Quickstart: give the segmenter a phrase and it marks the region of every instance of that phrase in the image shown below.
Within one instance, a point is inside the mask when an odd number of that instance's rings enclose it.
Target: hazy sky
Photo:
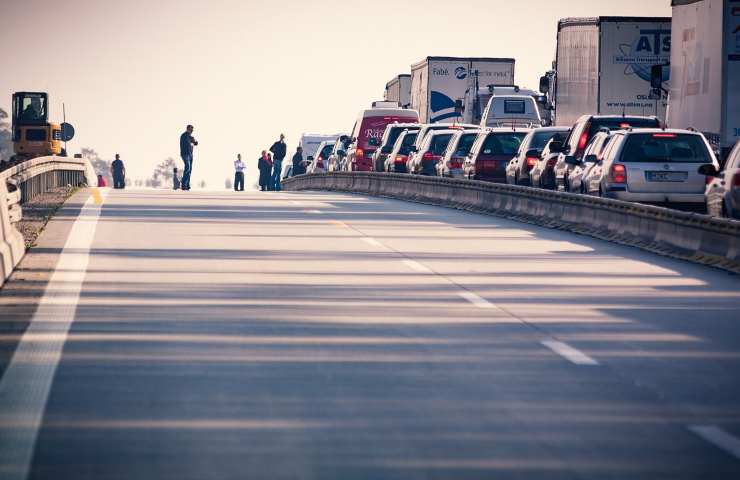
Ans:
[[[507,57],[516,58],[516,83],[534,88],[553,60],[557,20],[564,17],[609,15],[670,16],[670,0],[458,0],[405,1],[401,0],[274,0],[270,1],[224,0],[195,1],[189,0],[0,0],[0,108],[9,109],[12,91],[39,90],[50,92],[52,119],[61,121],[61,103],[66,102],[68,120],[78,131],[69,148],[71,154],[89,146],[108,158],[120,152],[131,177],[149,177],[154,165],[170,155],[179,161],[178,138],[187,123],[193,123],[200,146],[196,148],[193,184],[205,179],[211,187],[223,187],[225,177],[232,176],[234,155],[240,151],[248,164],[248,185],[254,183],[258,151],[271,145],[281,131],[285,131],[291,156],[301,133],[350,131],[359,110],[382,98],[385,83],[396,74],[410,72],[410,65],[429,55]]]

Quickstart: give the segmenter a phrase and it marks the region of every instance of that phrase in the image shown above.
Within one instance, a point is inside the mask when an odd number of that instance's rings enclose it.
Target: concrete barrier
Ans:
[[[82,184],[96,185],[97,178],[91,163],[85,159],[53,156],[32,159],[0,172],[0,287],[10,275],[25,254],[25,243],[22,235],[14,226],[22,217],[21,205],[51,188],[69,185],[77,186]]]
[[[358,172],[344,173],[319,175],[303,175],[283,181],[283,190],[324,190],[361,193],[389,197],[495,215],[552,228],[565,230],[636,247],[653,252],[740,273],[740,222],[659,207],[577,194],[477,181],[395,174]]]

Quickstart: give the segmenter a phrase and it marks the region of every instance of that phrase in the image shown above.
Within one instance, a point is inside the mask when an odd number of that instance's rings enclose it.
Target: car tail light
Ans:
[[[399,155],[395,157],[394,162],[396,164],[405,164],[407,159],[407,157],[405,156]]]
[[[614,164],[611,169],[611,176],[614,183],[626,183],[626,167],[621,164]]]
[[[530,169],[531,170],[536,164],[538,160],[538,158],[536,157],[526,157],[526,164],[529,170]]]
[[[550,158],[547,162],[547,166],[549,167],[553,167],[555,166],[557,162],[557,158]]]
[[[619,126],[620,129],[628,129],[632,126],[628,123],[624,122],[622,123],[620,123]]]
[[[360,148],[357,148],[355,154],[355,158],[358,159],[363,159],[364,157],[364,150]]]
[[[463,162],[463,158],[459,157],[451,157],[449,161],[447,162],[448,168],[453,169],[458,169],[462,168]]]
[[[422,160],[425,161],[433,160],[434,156],[431,152],[425,152],[422,156]]]
[[[322,156],[319,156],[317,160],[317,167],[322,168],[324,168],[324,165],[323,160],[324,160]]]
[[[705,184],[708,185],[714,180],[714,177],[712,176],[706,176],[705,179]]]
[[[670,133],[656,133],[651,136],[654,138],[676,138],[677,136],[676,134]]]
[[[584,150],[586,146],[588,141],[588,133],[589,125],[587,124],[584,129],[579,139],[578,145],[578,149],[579,151]]]

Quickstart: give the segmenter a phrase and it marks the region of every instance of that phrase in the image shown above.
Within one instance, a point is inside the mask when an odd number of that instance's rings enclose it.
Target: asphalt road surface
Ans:
[[[4,478],[59,479],[457,479],[740,479],[740,277],[585,237],[481,215],[386,199],[328,193],[264,193],[133,191],[110,191],[100,205],[92,198],[80,212],[57,218],[68,225],[69,237],[44,290],[16,294],[16,302],[39,302],[31,321],[0,336],[9,356],[0,386],[0,476]],[[38,247],[28,258],[56,253]]]

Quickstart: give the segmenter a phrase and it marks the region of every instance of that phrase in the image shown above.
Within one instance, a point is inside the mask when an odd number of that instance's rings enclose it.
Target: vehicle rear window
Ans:
[[[699,135],[687,134],[647,134],[633,134],[628,137],[621,155],[621,162],[643,162],[666,163],[676,162],[685,163],[711,163],[712,161],[704,141]]]
[[[333,145],[325,145],[322,149],[320,153],[320,155],[323,159],[327,159],[330,155],[333,149]]]
[[[389,130],[388,135],[386,139],[382,148],[382,153],[390,153],[398,138],[404,130],[408,130],[410,127],[395,127],[390,129]]]
[[[526,132],[512,132],[510,133],[493,133],[489,134],[485,141],[481,150],[481,153],[485,155],[509,155],[513,156],[517,153],[522,140],[526,136]]]
[[[399,154],[403,155],[407,155],[410,153],[410,149],[414,144],[416,140],[418,133],[409,133],[404,137],[401,145],[399,149]]]
[[[624,118],[600,118],[592,119],[589,130],[589,138],[593,137],[600,129],[607,128],[610,130],[616,130],[630,127],[635,128],[660,128],[660,124],[659,119],[651,118],[622,117]]]
[[[443,134],[434,136],[431,140],[431,144],[428,150],[435,155],[440,155],[444,152],[447,147],[452,136],[452,134]]]
[[[454,156],[464,157],[469,153],[472,146],[475,142],[478,133],[473,133],[471,134],[463,134],[458,141],[455,152],[454,151]]]
[[[504,114],[524,114],[526,110],[525,103],[523,100],[504,100]]]
[[[528,148],[533,149],[542,150],[549,141],[551,139],[557,135],[559,140],[562,141],[567,133],[567,131],[545,131],[534,133],[533,137]]]

